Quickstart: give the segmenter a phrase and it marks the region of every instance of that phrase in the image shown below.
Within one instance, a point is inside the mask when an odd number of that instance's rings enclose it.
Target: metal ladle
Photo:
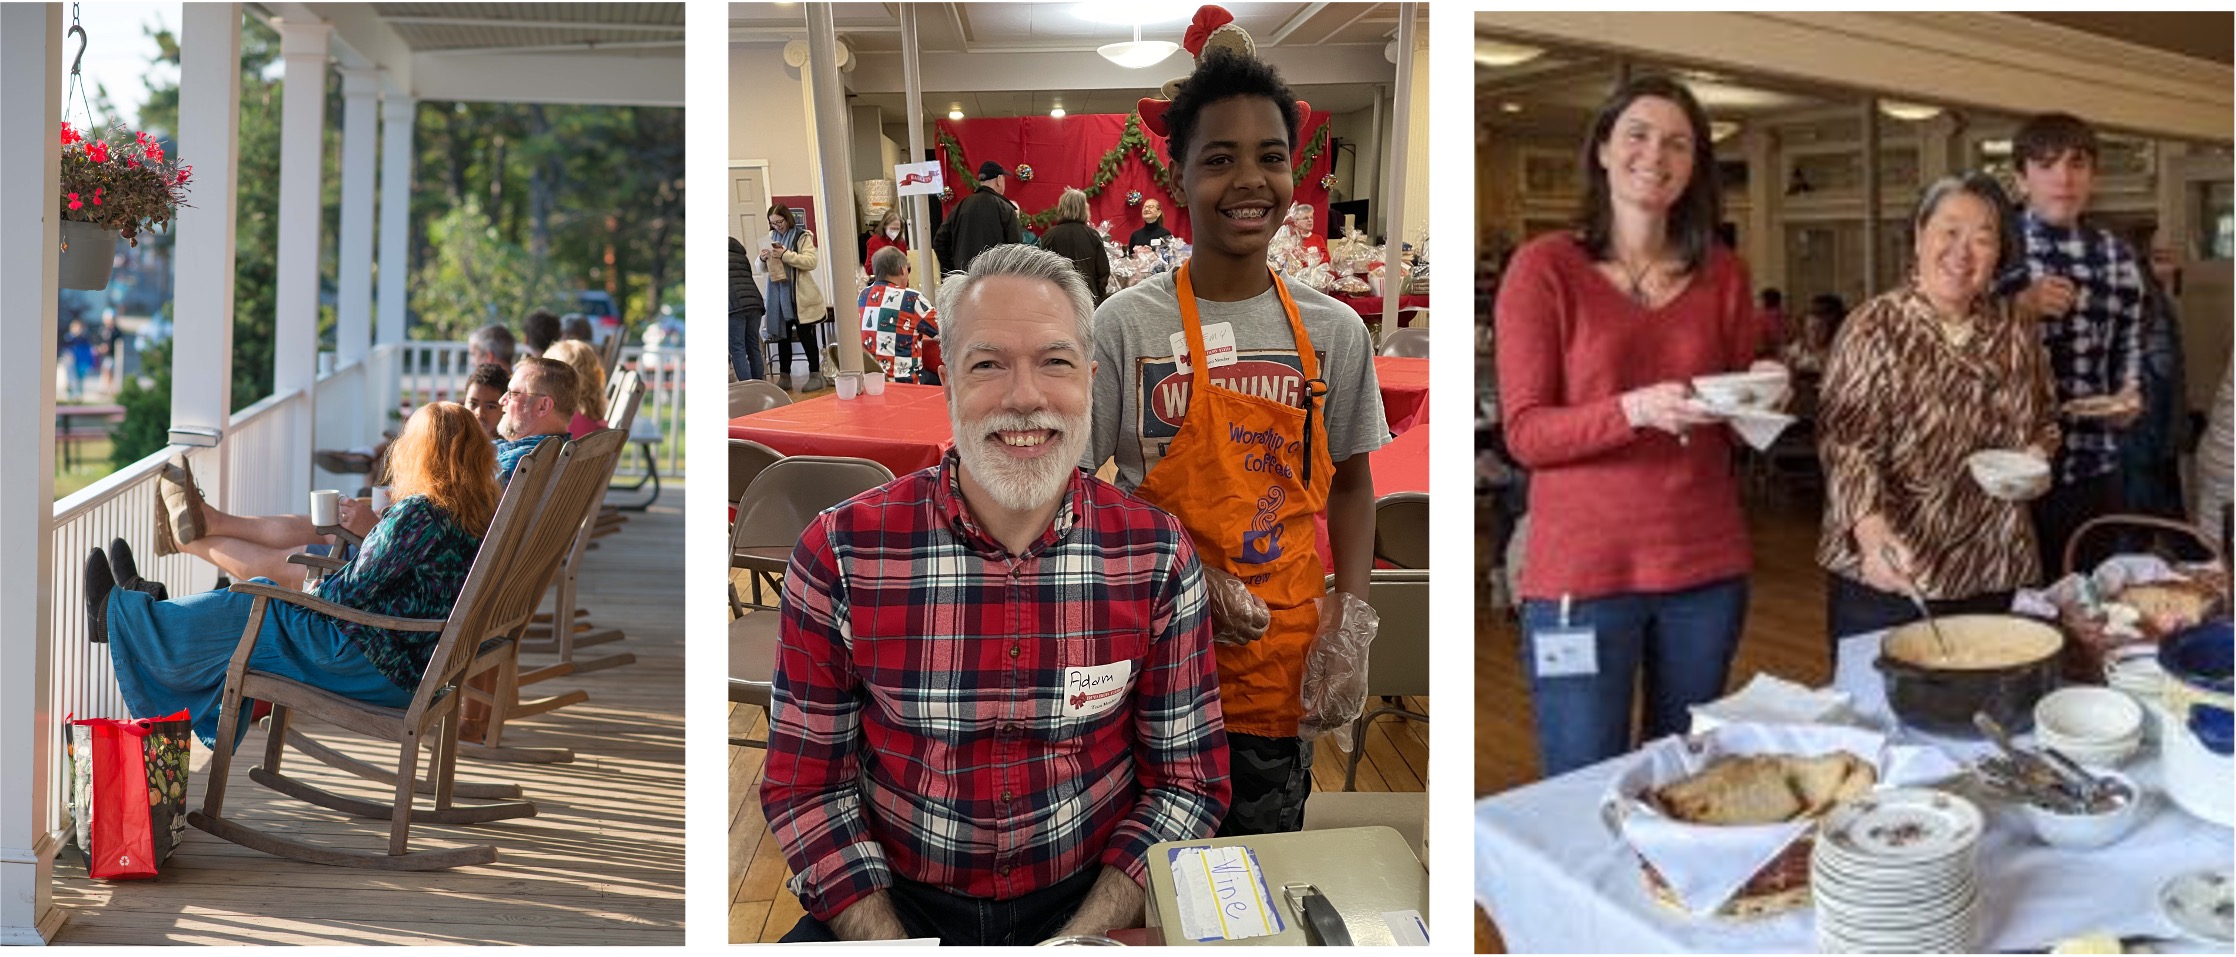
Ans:
[[[1945,660],[1953,658],[1953,648],[1941,630],[1920,588],[1907,569],[1897,560],[1899,555],[1890,543],[1881,547],[1881,558],[1901,580],[1907,596],[1924,617],[1934,638],[1940,656]]]

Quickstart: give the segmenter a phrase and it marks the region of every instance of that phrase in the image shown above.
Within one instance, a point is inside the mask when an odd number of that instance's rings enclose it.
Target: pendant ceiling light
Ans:
[[[1138,22],[1133,28],[1134,37],[1132,41],[1116,42],[1100,46],[1097,51],[1101,56],[1118,65],[1130,69],[1141,69],[1160,63],[1180,48],[1176,42],[1141,39],[1142,28]]]

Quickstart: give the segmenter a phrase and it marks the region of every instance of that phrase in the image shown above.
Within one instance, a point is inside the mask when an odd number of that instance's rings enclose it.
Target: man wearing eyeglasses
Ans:
[[[511,379],[501,399],[502,413],[495,442],[500,484],[507,483],[516,464],[546,438],[555,436],[564,441],[576,402],[577,377],[572,368],[560,361],[528,356],[513,365]]]

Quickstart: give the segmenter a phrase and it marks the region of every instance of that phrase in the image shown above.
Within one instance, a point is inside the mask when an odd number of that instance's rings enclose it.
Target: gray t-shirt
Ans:
[[[1185,416],[1192,379],[1173,380],[1178,371],[1172,336],[1184,331],[1177,303],[1175,274],[1167,272],[1113,295],[1095,312],[1094,422],[1092,440],[1081,465],[1092,470],[1115,456],[1118,486],[1132,492],[1163,456]],[[1328,296],[1293,283],[1287,283],[1329,389],[1323,404],[1331,460],[1339,462],[1354,454],[1373,451],[1389,441],[1367,330],[1357,313]],[[1238,362],[1211,371],[1229,389],[1295,404],[1305,388],[1295,340],[1273,287],[1240,303],[1196,300],[1207,339],[1219,323],[1232,324]]]

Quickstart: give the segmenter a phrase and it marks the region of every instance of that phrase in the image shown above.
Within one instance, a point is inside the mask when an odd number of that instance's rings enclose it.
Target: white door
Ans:
[[[730,169],[730,237],[738,240],[749,249],[757,248],[765,239],[768,231],[765,215],[769,202],[766,186],[766,167],[756,166],[735,166]]]

